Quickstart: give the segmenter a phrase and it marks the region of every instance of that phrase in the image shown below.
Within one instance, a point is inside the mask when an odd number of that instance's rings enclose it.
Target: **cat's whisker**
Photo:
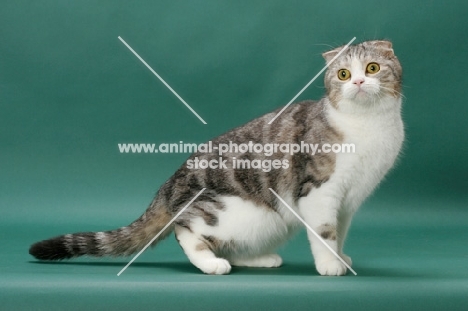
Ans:
[[[405,98],[406,98],[405,95],[400,92],[397,91],[392,88],[387,87],[380,85],[380,89],[381,88],[385,90],[390,91],[390,92],[398,94],[400,97]]]
[[[335,47],[329,44],[323,43],[318,43],[313,45],[320,46],[325,46],[330,49],[334,49]]]

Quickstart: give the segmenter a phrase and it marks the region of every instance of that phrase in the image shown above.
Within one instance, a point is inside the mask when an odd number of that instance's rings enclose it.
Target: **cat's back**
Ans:
[[[327,123],[325,112],[325,107],[326,103],[324,99],[316,101],[312,100],[305,100],[289,106],[282,112],[283,107],[277,109],[252,120],[244,125],[235,128],[215,138],[212,143],[225,143],[231,141],[237,143],[245,143],[250,141],[258,143],[292,143],[296,141],[298,137],[305,135],[307,131],[313,130],[315,125],[315,130],[320,131]],[[280,114],[274,121],[270,123],[280,112]]]

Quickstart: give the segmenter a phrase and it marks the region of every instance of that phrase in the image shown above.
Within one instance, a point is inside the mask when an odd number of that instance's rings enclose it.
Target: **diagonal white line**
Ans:
[[[357,274],[340,256],[323,240],[321,236],[316,233],[296,212],[271,188],[268,189],[287,207],[304,225],[319,239],[319,241],[322,243],[331,251],[334,256],[338,259],[355,275],[357,275]]]
[[[353,37],[352,39],[335,57],[322,68],[312,79],[312,80],[303,87],[296,96],[294,96],[286,106],[282,108],[280,112],[272,119],[268,122],[268,124],[272,124],[272,122],[288,108],[293,102],[295,100],[313,83],[318,76],[329,67],[329,65],[339,57],[343,51],[347,49],[356,38],[357,37]]]
[[[154,241],[172,224],[196,199],[196,198],[202,194],[202,192],[206,190],[204,187],[201,191],[196,194],[196,196],[191,199],[184,208],[182,208],[164,228],[138,253],[132,259],[117,275],[118,276],[119,276],[137,259]]]
[[[125,41],[125,40],[118,36],[118,38],[135,56],[153,73],[170,91],[199,119],[202,123],[206,125],[207,124],[201,116],[186,103],[185,100],[180,97],[177,92],[174,91],[165,81],[162,77],[158,74],[140,57]]]

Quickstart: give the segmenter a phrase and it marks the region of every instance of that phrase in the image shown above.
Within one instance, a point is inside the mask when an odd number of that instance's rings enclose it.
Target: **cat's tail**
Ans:
[[[141,217],[128,226],[114,230],[101,232],[89,232],[68,234],[35,243],[29,248],[29,253],[36,258],[42,260],[60,260],[87,255],[99,257],[104,256],[127,256],[139,251],[153,239],[171,220],[172,216],[167,209],[159,204],[155,200],[152,204]],[[172,230],[174,226],[169,226],[153,243],[153,244],[167,236]]]

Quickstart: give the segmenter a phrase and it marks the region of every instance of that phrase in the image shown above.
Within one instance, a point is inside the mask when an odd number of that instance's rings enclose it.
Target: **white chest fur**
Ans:
[[[344,143],[354,144],[356,152],[347,154],[343,153],[337,154],[335,172],[330,181],[340,184],[340,188],[343,192],[344,206],[353,210],[357,209],[362,202],[378,184],[393,165],[400,151],[404,137],[404,131],[401,116],[401,99],[387,98],[382,100],[377,106],[360,108],[356,111],[340,111],[331,107],[328,111],[329,122],[344,135]]]

